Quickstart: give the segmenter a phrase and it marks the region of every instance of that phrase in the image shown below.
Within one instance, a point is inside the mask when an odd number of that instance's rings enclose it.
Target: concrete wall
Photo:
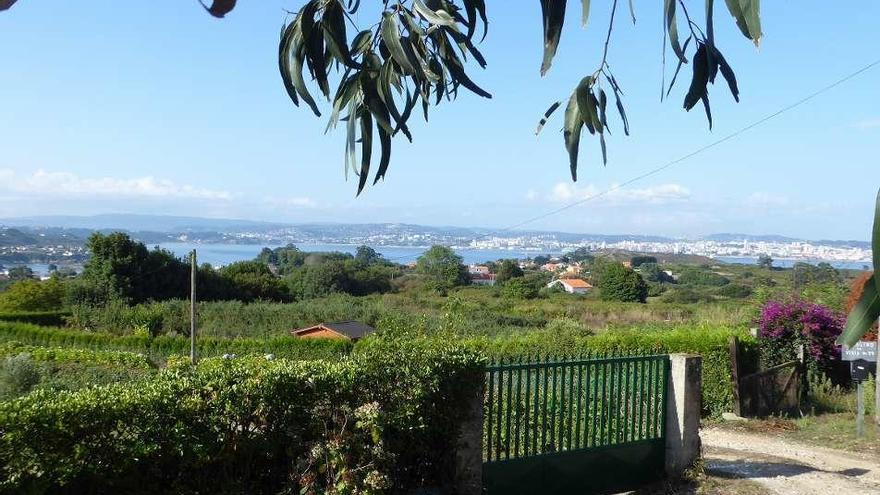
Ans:
[[[454,490],[457,495],[480,495],[482,491],[482,467],[483,409],[484,387],[478,387],[464,406],[467,410],[467,415],[461,426],[455,452],[455,469]]]
[[[701,445],[699,434],[701,407],[701,383],[702,359],[699,355],[673,354],[670,358],[670,370],[668,378],[668,390],[666,416],[666,472],[669,477],[679,477],[700,457]]]

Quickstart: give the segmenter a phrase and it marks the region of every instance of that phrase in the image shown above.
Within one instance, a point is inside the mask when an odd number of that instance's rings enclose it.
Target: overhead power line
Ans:
[[[588,196],[500,229],[496,229],[473,238],[473,240],[485,239],[497,233],[510,231],[555,215],[572,208],[605,196],[647,178],[655,175],[706,151],[718,146],[743,134],[800,106],[880,65],[880,59],[877,59],[819,89],[784,107],[695,150],[663,164],[644,173],[597,193]],[[385,258],[391,261],[408,258],[406,255],[392,258]]]

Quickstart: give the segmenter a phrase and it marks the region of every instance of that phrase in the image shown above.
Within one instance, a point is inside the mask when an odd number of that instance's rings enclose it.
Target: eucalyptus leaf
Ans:
[[[356,196],[361,193],[367,181],[370,167],[372,148],[372,136],[373,132],[372,119],[369,112],[362,112],[360,117],[362,142],[361,162],[361,166],[359,174],[359,181]]]
[[[543,22],[544,42],[544,47],[543,58],[540,72],[543,77],[549,69],[558,47],[565,16],[566,0],[541,0]]]
[[[586,27],[588,23],[589,16],[590,10],[590,0],[582,0],[582,27]]]
[[[565,145],[569,155],[571,176],[573,181],[577,181],[577,172],[579,148],[581,133],[584,123],[579,110],[577,97],[575,92],[570,98],[565,112],[563,132]]]
[[[199,0],[204,9],[213,16],[218,18],[222,18],[234,9],[237,0],[214,0],[211,6],[209,7],[201,0]],[[15,2],[14,0],[10,2],[4,2],[0,1],[0,10],[8,9]]]
[[[543,116],[544,117],[540,120],[535,133],[537,136],[543,128],[551,115],[558,109],[561,104],[561,101],[555,101],[545,112]]]
[[[664,14],[665,22],[664,26],[674,53],[682,63],[687,63],[687,60],[679,42],[676,14],[676,0],[664,0]]]
[[[398,65],[406,72],[410,74],[416,73],[415,69],[410,62],[402,46],[398,29],[398,25],[395,16],[389,12],[384,12],[381,27],[382,40],[389,51],[391,56]]]

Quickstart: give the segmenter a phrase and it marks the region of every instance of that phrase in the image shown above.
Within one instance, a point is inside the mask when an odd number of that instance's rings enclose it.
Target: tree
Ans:
[[[308,0],[282,31],[277,55],[282,82],[294,106],[303,103],[318,117],[322,114],[305,81],[312,80],[327,100],[331,100],[330,68],[341,74],[333,92],[328,128],[344,121],[346,129],[345,164],[359,175],[357,194],[363,190],[371,174],[373,138],[378,135],[381,156],[373,178],[373,185],[384,178],[390,163],[392,138],[400,134],[413,141],[408,121],[419,103],[427,120],[429,106],[453,100],[462,88],[487,99],[492,95],[475,83],[465,69],[468,54],[483,69],[487,62],[475,44],[478,24],[482,24],[482,39],[487,35],[488,20],[485,0],[403,0],[383,3],[381,18],[365,30],[354,21],[361,3],[344,0]],[[720,72],[736,102],[740,99],[736,76],[716,42],[714,30],[714,0],[705,0],[705,29],[699,27],[682,1],[666,0],[663,11],[664,33],[677,63],[675,75],[660,96],[669,96],[683,63],[688,63],[688,47],[692,47],[692,77],[682,106],[688,111],[701,102],[711,130],[712,123],[708,90]],[[562,126],[572,179],[576,180],[581,135],[584,128],[599,139],[604,164],[608,162],[604,134],[609,130],[607,106],[610,90],[625,134],[629,135],[629,124],[622,101],[623,90],[612,72],[608,56],[619,0],[611,0],[606,38],[598,66],[589,69],[567,99]],[[566,16],[565,0],[541,0],[544,51],[539,73],[546,75],[556,54]],[[741,0],[724,2],[741,33],[758,45],[762,36],[759,0]],[[215,0],[205,11],[221,19],[235,9],[236,0]],[[563,104],[562,100],[552,103],[538,124],[538,133],[553,113]],[[583,1],[582,24],[591,16],[591,2]],[[0,12],[9,8],[16,0],[0,2]],[[685,42],[680,42],[679,24],[684,24]],[[629,1],[630,16],[635,24],[634,2]],[[355,142],[361,142],[359,165]],[[356,28],[349,33],[347,22]]]
[[[373,248],[363,245],[357,248],[355,256],[355,260],[360,263],[364,265],[371,265],[382,261],[382,256],[373,249]]]
[[[14,281],[21,280],[27,280],[36,278],[35,274],[31,268],[27,266],[15,266],[17,267],[10,268],[8,272],[9,279]]]
[[[65,287],[59,279],[53,277],[45,281],[41,281],[33,279],[19,280],[11,284],[4,292],[0,293],[0,311],[21,312],[44,311],[52,311],[61,309],[65,301]]]
[[[236,262],[219,269],[220,276],[227,281],[231,290],[227,298],[249,302],[257,300],[280,301],[286,301],[290,300],[288,293],[283,282],[271,272],[267,265],[257,260]]]
[[[533,299],[539,296],[541,287],[532,280],[522,277],[518,277],[507,280],[501,287],[501,294],[505,297],[516,299]]]
[[[626,267],[619,263],[610,263],[604,269],[601,276],[600,295],[603,300],[629,302],[646,302],[648,290],[647,285],[640,275],[631,269]]]
[[[633,256],[631,259],[631,265],[633,268],[637,268],[644,264],[651,263],[656,265],[658,261],[656,257],[652,256],[645,256],[639,255],[641,256]]]
[[[644,263],[639,268],[639,274],[648,282],[661,283],[675,283],[675,279],[664,271],[657,263]]]
[[[445,294],[449,289],[469,283],[469,276],[461,257],[456,254],[452,249],[444,246],[433,246],[418,258],[416,268],[418,273],[424,277],[426,287],[441,293]]]
[[[496,283],[504,283],[514,278],[522,277],[524,273],[516,260],[505,259],[500,262],[496,268]]]
[[[73,291],[86,302],[101,304],[117,297],[135,304],[149,300],[159,300],[189,297],[189,265],[177,258],[169,251],[157,248],[151,251],[142,243],[133,240],[126,234],[118,232],[107,235],[95,232],[89,238],[86,245],[92,256],[85,265],[78,288]]]
[[[770,256],[766,254],[760,254],[757,260],[757,265],[761,268],[768,269],[772,269],[774,260]]]

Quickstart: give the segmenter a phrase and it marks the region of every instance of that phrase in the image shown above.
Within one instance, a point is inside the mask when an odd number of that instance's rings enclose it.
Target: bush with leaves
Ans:
[[[767,367],[796,359],[798,346],[803,345],[805,349],[805,358],[813,369],[825,372],[830,371],[833,364],[840,356],[840,350],[835,341],[842,332],[845,324],[845,316],[821,305],[808,303],[800,300],[794,300],[789,302],[770,301],[763,307],[759,321],[759,341],[761,345],[761,356],[762,364]]]
[[[18,353],[18,354],[7,356],[0,358],[0,400],[4,400],[24,394],[30,391],[40,380],[40,375],[37,367],[30,355],[26,353]]]
[[[63,282],[57,278],[53,277],[44,281],[33,279],[25,279],[14,282],[4,291],[0,295],[0,311],[7,312],[37,312],[60,311],[64,305],[66,296],[66,290]]]
[[[0,342],[17,341],[25,344],[47,347],[69,347],[82,349],[126,351],[143,354],[151,358],[162,359],[170,355],[189,353],[190,341],[187,337],[171,336],[127,335],[119,336],[102,333],[87,332],[17,323],[0,323]],[[271,354],[292,359],[334,359],[349,353],[352,344],[348,341],[333,339],[300,339],[288,335],[263,339],[253,338],[233,338],[201,337],[197,339],[197,351],[200,356],[216,356],[226,354]]]
[[[175,367],[144,383],[117,385],[68,393],[36,392],[0,407],[0,491],[21,493],[34,491],[156,493],[354,493],[407,492],[448,487],[454,459],[453,444],[468,401],[477,396],[483,380],[483,362],[475,353],[444,343],[374,343],[349,359],[336,362],[271,360],[260,358],[204,360],[197,368]]]
[[[470,278],[467,269],[462,262],[462,258],[454,252],[451,248],[443,246],[433,246],[417,259],[416,270],[424,279],[426,288],[444,294],[452,288],[469,284]]]
[[[610,263],[603,269],[600,280],[600,297],[605,301],[639,302],[643,303],[647,300],[648,290],[647,285],[640,275],[632,269],[626,267],[619,263]]]

